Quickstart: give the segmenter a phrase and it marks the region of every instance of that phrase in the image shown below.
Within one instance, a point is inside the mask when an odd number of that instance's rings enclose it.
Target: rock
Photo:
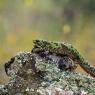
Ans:
[[[0,85],[0,95],[95,95],[95,78],[92,77],[88,75],[86,75],[79,73],[68,71],[61,71],[55,63],[50,62],[46,62],[39,57],[38,55],[27,52],[20,52],[10,61],[6,63],[5,68],[6,73],[10,79],[8,83],[4,85]]]

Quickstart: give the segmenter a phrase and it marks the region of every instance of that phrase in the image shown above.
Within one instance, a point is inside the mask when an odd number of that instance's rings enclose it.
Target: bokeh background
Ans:
[[[33,46],[33,42],[32,44],[33,39],[44,39],[46,40],[66,42],[73,44],[84,57],[94,66],[95,66],[95,19],[95,0],[0,0],[0,83],[3,83],[8,80],[5,74],[3,64],[7,61],[18,52],[21,51],[31,51],[31,50]],[[80,69],[79,69],[80,71],[82,70]]]

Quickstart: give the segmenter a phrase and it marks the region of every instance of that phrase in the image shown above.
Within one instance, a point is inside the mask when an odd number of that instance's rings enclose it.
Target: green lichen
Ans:
[[[81,95],[81,92],[84,91],[89,95],[89,93],[94,93],[91,95],[94,95],[95,93],[95,79],[89,76],[83,74],[67,71],[60,71],[60,70],[57,65],[57,64],[51,61],[46,61],[38,55],[33,53],[34,54],[27,52],[20,52],[15,56],[15,60],[14,61],[9,67],[8,72],[18,72],[11,75],[10,73],[10,78],[8,83],[4,85],[0,85],[0,95],[50,95],[54,94],[52,92],[53,89],[59,90],[63,95]],[[36,61],[35,67],[37,71],[35,72],[32,64],[30,59],[33,59],[34,57],[35,63]],[[23,64],[24,60],[26,64]],[[68,93],[70,94],[65,94]],[[32,61],[33,63],[33,60]]]
[[[54,95],[52,94],[57,95],[83,95],[84,91],[86,93],[85,95],[95,95],[95,78],[92,77],[85,74],[78,73],[69,71],[70,70],[60,70],[57,63],[52,61],[48,61],[44,60],[44,56],[42,57],[34,52],[33,53],[27,52],[20,52],[13,58],[16,60],[12,61],[8,61],[6,64],[8,65],[7,70],[7,74],[10,75],[9,82],[4,85],[0,85],[0,95]],[[39,48],[43,49],[48,48],[45,50],[51,50],[56,49],[56,52],[52,51],[56,54],[58,52],[59,53],[64,53],[59,51],[63,48],[65,53],[69,54],[69,53],[74,55],[77,60],[78,61],[82,63],[78,63],[85,69],[88,70],[88,74],[89,72],[94,75],[95,75],[95,69],[89,65],[79,53],[76,49],[74,49],[72,45],[67,44],[63,43],[52,42],[37,40],[33,42],[37,45],[37,48]],[[68,57],[69,58],[71,55],[68,56]],[[43,54],[43,51],[39,51],[42,52]],[[68,63],[67,60],[66,63]],[[36,48],[35,46],[34,48]],[[9,64],[10,63],[12,64]]]

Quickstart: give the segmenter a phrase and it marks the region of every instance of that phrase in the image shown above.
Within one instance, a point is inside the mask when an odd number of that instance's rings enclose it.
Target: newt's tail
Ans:
[[[77,60],[80,62],[78,63],[81,67],[81,69],[82,67],[84,71],[85,71],[93,77],[95,77],[95,68],[91,66],[88,62],[83,59],[85,58],[80,58],[80,60]]]
[[[71,51],[71,54],[74,55],[74,58],[84,71],[85,71],[93,77],[95,77],[95,68],[91,66],[90,65],[86,60],[85,62],[85,60],[79,53],[72,45],[71,48],[69,46],[68,50]],[[71,56],[70,54],[69,56]]]

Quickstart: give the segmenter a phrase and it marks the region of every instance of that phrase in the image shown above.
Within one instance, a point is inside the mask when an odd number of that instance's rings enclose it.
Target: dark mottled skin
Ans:
[[[79,53],[72,45],[65,43],[61,42],[63,43],[56,42],[52,42],[43,40],[34,40],[33,43],[35,44],[35,48],[34,51],[32,49],[32,53],[33,52],[41,51],[45,50],[51,52],[51,53],[55,53],[59,55],[66,55],[70,57],[68,58],[71,58],[74,62],[75,64],[79,64],[87,73],[94,77],[95,77],[95,68],[90,66],[90,64],[88,64],[88,62],[84,60],[84,59]]]

